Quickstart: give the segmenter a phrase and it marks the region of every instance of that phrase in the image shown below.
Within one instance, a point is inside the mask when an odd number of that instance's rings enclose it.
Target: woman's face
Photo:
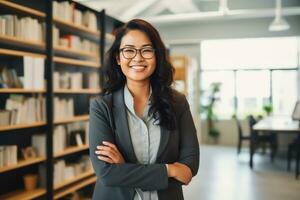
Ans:
[[[123,73],[126,77],[127,81],[140,82],[149,82],[151,74],[153,73],[156,67],[156,62],[155,53],[151,42],[147,35],[143,32],[139,30],[131,30],[126,34],[124,35],[121,41],[120,48],[120,53],[117,58],[117,61],[120,66]]]

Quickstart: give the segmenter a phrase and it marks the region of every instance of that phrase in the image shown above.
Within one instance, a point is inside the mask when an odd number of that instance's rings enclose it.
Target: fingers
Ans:
[[[97,146],[97,149],[99,149],[94,152],[97,154],[108,153],[112,155],[113,156],[119,155],[117,154],[119,153],[110,147],[102,146]]]
[[[113,161],[114,163],[117,159],[117,154],[110,148],[106,148],[101,147],[97,148],[102,150],[99,150],[95,151],[95,154],[100,155],[98,156],[106,157]]]
[[[95,152],[96,155],[99,156],[98,159],[102,160],[109,163],[123,163],[125,162],[122,155],[119,151],[115,144],[111,144],[113,143],[103,141],[103,143],[104,145],[97,146],[97,150]],[[103,159],[103,157],[105,158],[109,158],[107,159]],[[100,157],[101,155],[102,159],[99,158]]]
[[[112,159],[108,157],[102,156],[98,156],[98,159],[106,162],[112,164],[114,163]]]
[[[109,142],[103,141],[103,144],[110,147],[115,150],[118,151],[117,147],[113,144]]]

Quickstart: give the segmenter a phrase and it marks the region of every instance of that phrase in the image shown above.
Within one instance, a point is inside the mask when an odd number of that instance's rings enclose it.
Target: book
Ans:
[[[36,152],[36,155],[40,157],[42,157],[46,156],[46,134],[36,134],[32,136],[31,141],[32,146]]]
[[[0,127],[3,126],[11,125],[10,124],[10,111],[8,110],[0,110]]]

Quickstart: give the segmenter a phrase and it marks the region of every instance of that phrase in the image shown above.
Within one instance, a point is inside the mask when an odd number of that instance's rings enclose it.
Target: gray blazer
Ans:
[[[158,194],[159,200],[183,200],[182,183],[172,178],[168,178],[167,171],[165,164],[177,162],[180,162],[189,166],[194,177],[197,173],[199,164],[199,146],[193,121],[187,100],[182,94],[175,92],[175,109],[177,124],[177,128],[173,132],[161,127],[161,140],[157,156],[156,163],[147,165],[138,163],[133,148],[128,126],[126,110],[124,101],[123,88],[111,94],[101,96],[92,101],[90,107],[90,125],[89,132],[90,156],[97,178],[97,180],[93,196],[93,200],[132,200],[134,197],[135,188],[139,188],[145,191],[150,190],[157,190]],[[124,164],[109,164],[98,159],[95,153],[96,146],[102,143],[102,141],[109,141],[116,144],[126,161]]]

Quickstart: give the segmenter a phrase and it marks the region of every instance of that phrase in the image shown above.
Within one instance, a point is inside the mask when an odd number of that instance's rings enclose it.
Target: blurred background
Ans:
[[[0,0],[0,198],[17,200],[38,199],[53,199],[84,200],[91,199],[94,185],[97,180],[89,159],[88,129],[89,125],[89,103],[100,93],[103,80],[101,67],[105,53],[114,40],[115,30],[131,19],[140,18],[148,21],[157,28],[167,48],[170,60],[175,68],[174,83],[173,87],[186,95],[190,105],[200,145],[200,169],[189,185],[183,187],[185,200],[300,200],[300,8],[300,0],[86,0]]]
[[[169,50],[172,62],[177,69],[175,87],[187,95],[198,130],[198,137],[201,144],[201,160],[199,173],[191,184],[185,188],[186,198],[190,200],[205,199],[300,199],[300,184],[299,179],[295,179],[296,149],[299,153],[299,143],[295,142],[299,136],[299,116],[295,120],[291,119],[297,102],[300,98],[300,70],[299,65],[300,45],[300,0],[179,0],[175,1],[169,0],[81,0],[80,2],[97,9],[106,9],[107,13],[125,22],[133,18],[141,18],[149,21],[158,29],[165,43]],[[250,153],[250,135],[254,135],[253,144],[253,169],[249,167]],[[249,115],[253,116],[256,123],[261,122],[264,130],[260,131],[253,130],[254,123],[250,123]],[[241,150],[237,147],[242,140]],[[290,162],[290,172],[286,169]],[[270,160],[270,154],[275,156]]]

